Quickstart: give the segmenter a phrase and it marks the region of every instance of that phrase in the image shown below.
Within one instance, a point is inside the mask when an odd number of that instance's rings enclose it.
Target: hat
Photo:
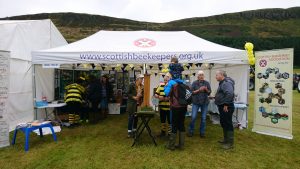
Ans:
[[[140,78],[144,78],[144,75],[142,74],[138,74],[136,77],[136,79]]]

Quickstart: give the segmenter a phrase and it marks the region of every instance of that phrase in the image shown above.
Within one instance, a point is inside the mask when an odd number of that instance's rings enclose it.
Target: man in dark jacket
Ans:
[[[234,111],[234,84],[235,84],[234,80],[227,76],[226,72],[222,70],[220,70],[216,72],[216,80],[219,82],[219,86],[217,92],[215,96],[215,103],[218,107],[218,108],[220,115],[220,122],[223,129],[223,133],[224,139],[218,142],[222,144],[222,145],[224,149],[231,149],[233,148],[234,138],[234,133],[232,121],[232,115]]]
[[[197,80],[192,83],[192,85],[191,89],[193,94],[192,97],[192,118],[189,127],[189,131],[188,136],[191,137],[193,136],[194,132],[194,127],[198,112],[199,108],[201,109],[201,114],[200,133],[200,137],[203,138],[205,137],[206,117],[208,106],[209,101],[208,96],[209,96],[211,92],[211,88],[209,82],[205,80],[204,79],[204,72],[200,70],[197,74],[198,75]]]

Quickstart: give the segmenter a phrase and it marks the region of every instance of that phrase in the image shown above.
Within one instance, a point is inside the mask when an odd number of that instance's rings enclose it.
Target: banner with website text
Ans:
[[[293,49],[281,49],[279,50],[272,50],[257,52],[255,53],[256,57],[255,74],[256,74],[255,85],[255,96],[254,119],[253,131],[259,133],[275,136],[291,139],[293,138],[292,133],[292,100],[293,68]]]

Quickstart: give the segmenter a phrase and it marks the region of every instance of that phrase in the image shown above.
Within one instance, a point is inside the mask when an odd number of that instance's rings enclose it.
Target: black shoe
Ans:
[[[234,148],[232,143],[226,143],[222,145],[222,148],[226,150],[233,149]]]
[[[133,136],[133,132],[128,132],[127,138],[135,138]]]
[[[202,138],[205,138],[205,134],[200,134],[201,139]]]

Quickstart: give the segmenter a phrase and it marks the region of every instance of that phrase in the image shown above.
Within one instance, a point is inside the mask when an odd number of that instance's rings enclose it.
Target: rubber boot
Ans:
[[[227,131],[227,137],[228,135],[227,143],[223,144],[223,149],[228,150],[229,149],[233,149],[234,145],[233,147],[234,143],[234,131]]]
[[[167,132],[167,136],[171,136],[170,135],[172,131],[172,130],[171,126],[172,128],[171,124],[166,124]]]
[[[218,143],[222,144],[226,144],[228,139],[228,137],[227,133],[225,129],[223,129],[223,140],[219,140]]]
[[[177,148],[181,150],[185,149],[184,148],[185,138],[185,132],[179,132],[179,144],[174,146],[176,147],[174,148]]]
[[[176,133],[171,133],[170,135],[168,145],[167,143],[166,148],[172,151],[176,150],[175,149],[176,137]]]
[[[74,125],[75,118],[75,114],[70,113],[69,116],[69,123],[71,126]]]

